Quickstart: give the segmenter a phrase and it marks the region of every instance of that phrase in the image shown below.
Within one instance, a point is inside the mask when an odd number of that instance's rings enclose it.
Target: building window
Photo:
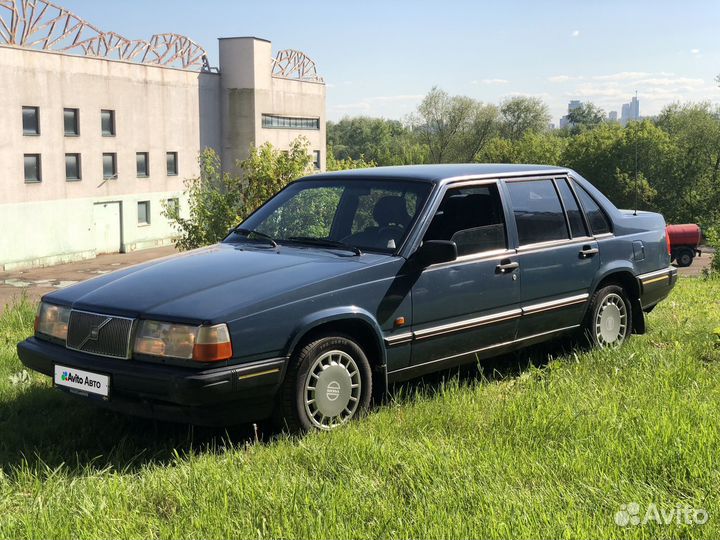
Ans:
[[[178,156],[177,152],[167,152],[166,158],[167,160],[167,176],[174,176],[178,175]]]
[[[145,178],[149,176],[149,154],[146,152],[137,152],[136,155],[136,161],[137,177]]]
[[[64,108],[64,136],[79,136],[79,110],[71,108]]]
[[[103,153],[103,179],[117,179],[117,159],[115,153]]]
[[[65,154],[65,158],[66,178],[67,181],[76,181],[81,179],[81,159],[80,154],[74,153],[69,154]]]
[[[39,116],[39,107],[25,106],[22,109],[23,131],[23,135],[40,135]]]
[[[138,203],[138,225],[146,225],[150,224],[150,201],[142,201]]]
[[[101,130],[103,136],[115,136],[116,132],[115,127],[115,111],[111,110],[101,110]]]
[[[262,128],[269,128],[293,129],[306,130],[320,130],[320,118],[289,117],[266,114],[262,114]]]
[[[40,154],[24,154],[24,177],[26,183],[36,183],[41,181],[41,158]]]
[[[321,165],[320,156],[320,151],[318,150],[314,150],[313,153],[313,164],[315,169],[320,169]]]
[[[166,200],[166,205],[165,209],[167,215],[171,217],[178,215],[179,211],[179,198],[171,198]]]

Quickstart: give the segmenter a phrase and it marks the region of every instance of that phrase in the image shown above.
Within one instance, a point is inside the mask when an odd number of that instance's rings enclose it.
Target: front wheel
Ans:
[[[623,288],[616,285],[609,285],[597,291],[592,297],[589,310],[584,325],[585,332],[591,345],[603,348],[619,346],[630,337],[632,330],[632,306]]]
[[[314,429],[329,430],[344,425],[369,406],[372,390],[372,378],[370,366],[367,358],[360,346],[348,337],[337,335],[320,338],[308,344],[292,357],[285,379],[279,393],[276,411],[276,423],[292,432],[306,432]]]

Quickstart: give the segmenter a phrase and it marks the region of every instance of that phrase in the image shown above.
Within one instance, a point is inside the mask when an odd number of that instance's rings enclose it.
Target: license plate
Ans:
[[[109,376],[72,368],[59,365],[54,365],[54,381],[55,385],[66,388],[74,392],[86,394],[92,394],[105,397],[109,395],[110,378]]]

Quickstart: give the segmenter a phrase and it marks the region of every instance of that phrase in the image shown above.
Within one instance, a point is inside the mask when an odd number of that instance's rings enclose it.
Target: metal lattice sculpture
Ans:
[[[323,82],[323,78],[318,75],[315,62],[299,50],[287,49],[278,52],[276,56],[272,61],[272,75],[276,77],[313,82]]]
[[[69,11],[46,0],[0,0],[0,45],[8,45],[40,50],[54,51],[155,65],[201,71],[210,70],[205,50],[187,37],[175,34],[154,34],[149,41],[141,40],[130,40],[113,32],[104,32]]]

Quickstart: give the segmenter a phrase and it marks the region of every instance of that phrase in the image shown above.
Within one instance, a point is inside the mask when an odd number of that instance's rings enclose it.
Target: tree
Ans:
[[[500,128],[502,136],[513,141],[519,139],[528,131],[541,132],[546,130],[550,120],[550,115],[547,105],[539,98],[523,96],[517,96],[506,99],[501,105],[500,110],[501,123]]]
[[[291,143],[289,151],[277,150],[270,142],[251,149],[249,157],[239,163],[242,172],[241,189],[241,204],[238,210],[238,215],[240,222],[272,196],[283,188],[290,182],[302,176],[311,170],[312,158],[309,153],[309,141],[303,137],[298,137]]]
[[[484,104],[466,96],[451,96],[444,91],[434,87],[425,97],[418,107],[417,112],[409,118],[418,139],[428,149],[428,161],[432,163],[457,162],[468,162],[473,160],[482,148],[496,132],[498,123],[498,113],[496,107]]]
[[[310,171],[312,159],[308,152],[309,142],[300,136],[292,144],[288,152],[275,149],[269,142],[251,150],[249,157],[239,163],[243,175],[235,175],[222,171],[220,158],[213,149],[207,148],[199,155],[200,176],[185,181],[185,193],[189,206],[188,218],[182,217],[178,208],[165,206],[164,213],[178,234],[174,245],[183,251],[215,243],[223,239],[230,230],[289,182]]]
[[[374,162],[365,160],[362,154],[359,159],[355,159],[348,157],[344,159],[337,159],[334,154],[333,149],[329,148],[327,153],[326,168],[327,172],[355,169],[374,167],[376,166]]]
[[[571,132],[578,133],[584,130],[594,128],[604,121],[605,115],[604,110],[589,102],[585,102],[568,113],[568,119],[571,125]]]
[[[646,120],[641,122],[633,122],[624,128],[617,124],[602,123],[595,129],[581,133],[569,139],[562,157],[562,162],[577,171],[595,185],[619,207],[632,208],[635,203],[636,186],[635,179],[635,151],[637,143],[638,183],[638,202],[641,209],[657,209],[656,200],[657,190],[654,186],[661,181],[667,173],[667,169],[675,154],[675,149],[669,136],[650,121]]]
[[[664,202],[668,207],[675,207],[674,215],[679,219],[698,222],[702,224],[712,224],[710,217],[720,205],[720,111],[707,102],[702,103],[674,104],[665,108],[658,117],[657,125],[670,136],[677,148],[672,170],[668,171],[666,186],[662,191],[662,196],[667,196]]]
[[[493,138],[487,145],[481,154],[477,157],[477,161],[489,163],[517,163],[553,165],[561,166],[563,153],[568,140],[551,132],[539,133],[528,130],[519,140],[515,141],[500,137]]]
[[[332,152],[337,159],[342,161],[347,159],[358,160],[363,159],[381,165],[398,165],[416,163],[422,163],[427,161],[427,152],[424,146],[419,143],[410,128],[399,121],[359,116],[351,118],[346,117],[337,122],[327,122],[327,137],[328,153]]]
[[[181,250],[187,250],[217,242],[225,236],[233,223],[237,221],[241,199],[240,178],[222,171],[220,158],[212,148],[205,148],[198,157],[201,176],[185,180],[185,195],[189,205],[188,218],[181,217],[179,207],[165,205],[163,212],[177,232],[175,246]]]

